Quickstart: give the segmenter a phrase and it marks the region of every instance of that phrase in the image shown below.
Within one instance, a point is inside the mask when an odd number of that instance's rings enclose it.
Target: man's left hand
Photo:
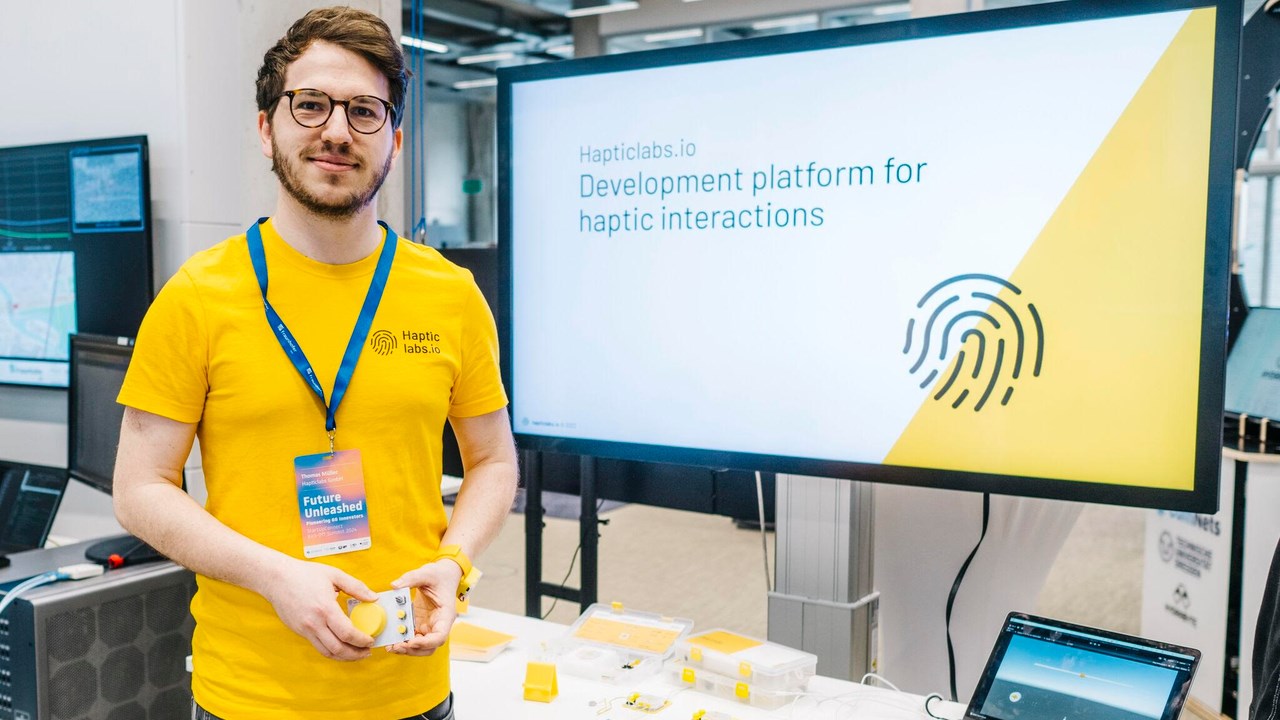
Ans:
[[[424,565],[403,575],[391,584],[396,589],[408,587],[415,589],[414,600],[415,638],[388,646],[386,651],[398,654],[414,656],[425,656],[433,654],[447,639],[450,630],[457,616],[456,605],[457,590],[462,577],[461,567],[450,559],[441,559]]]

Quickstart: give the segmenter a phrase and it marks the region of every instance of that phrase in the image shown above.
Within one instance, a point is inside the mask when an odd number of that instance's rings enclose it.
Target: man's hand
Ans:
[[[262,594],[271,603],[277,614],[287,627],[307,640],[326,658],[343,661],[354,661],[369,657],[374,638],[356,629],[336,601],[339,590],[361,601],[376,601],[378,596],[359,580],[331,566],[291,559],[282,571],[274,576]]]
[[[387,646],[387,651],[398,654],[416,656],[429,656],[446,641],[457,615],[456,606],[457,589],[462,578],[461,566],[451,560],[444,558],[424,565],[403,575],[392,583],[393,588],[411,587],[417,590],[414,596],[415,637],[410,640]]]

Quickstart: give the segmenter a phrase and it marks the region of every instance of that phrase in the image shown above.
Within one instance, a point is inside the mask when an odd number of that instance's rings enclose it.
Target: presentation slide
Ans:
[[[1202,8],[510,83],[510,218],[513,423],[523,435],[1077,481],[1184,491],[1193,490],[1205,296],[1206,228],[1216,9]]]

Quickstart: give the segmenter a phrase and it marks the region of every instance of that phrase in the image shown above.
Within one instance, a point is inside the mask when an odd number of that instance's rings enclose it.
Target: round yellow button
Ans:
[[[407,633],[407,628],[404,624],[400,624],[397,628],[398,632],[403,635]]]
[[[397,613],[397,618],[402,620],[406,618],[406,612],[403,610],[398,610]]]
[[[354,607],[350,613],[350,618],[354,626],[363,633],[375,637],[381,633],[386,626],[386,612],[382,607],[375,603],[362,602]]]

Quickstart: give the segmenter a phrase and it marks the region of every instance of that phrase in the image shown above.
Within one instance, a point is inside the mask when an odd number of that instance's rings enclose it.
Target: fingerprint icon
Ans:
[[[397,347],[397,341],[394,334],[385,330],[378,330],[372,334],[369,341],[370,345],[375,352],[383,356],[391,354]]]
[[[1003,406],[1010,402],[1016,381],[1026,374],[1037,377],[1041,374],[1044,351],[1044,329],[1040,315],[1034,304],[1023,300],[1021,289],[1001,278],[982,274],[964,274],[947,279],[934,286],[919,300],[915,314],[908,322],[903,354],[914,359],[909,371],[922,377],[920,388],[929,388],[942,374],[947,376],[933,396],[936,401],[949,401],[956,410],[969,401],[974,411],[982,410],[994,398]]]

